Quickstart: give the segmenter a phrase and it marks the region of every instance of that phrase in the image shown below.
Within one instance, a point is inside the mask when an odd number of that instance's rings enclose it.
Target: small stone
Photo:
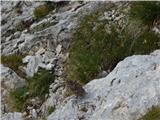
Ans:
[[[45,53],[45,49],[44,48],[40,48],[36,53],[36,55],[40,55],[44,53]]]

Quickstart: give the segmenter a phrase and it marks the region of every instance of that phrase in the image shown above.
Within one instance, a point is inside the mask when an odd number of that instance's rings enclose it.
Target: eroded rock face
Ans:
[[[100,79],[96,79],[88,83],[84,88],[87,93],[85,97],[77,100],[74,96],[67,98],[61,106],[54,112],[48,117],[48,120],[76,120],[80,119],[91,120],[137,120],[140,116],[145,114],[148,108],[150,108],[154,105],[160,105],[160,90],[159,92],[160,86],[160,49],[148,55],[136,55],[129,57],[118,63],[116,67],[107,77]]]

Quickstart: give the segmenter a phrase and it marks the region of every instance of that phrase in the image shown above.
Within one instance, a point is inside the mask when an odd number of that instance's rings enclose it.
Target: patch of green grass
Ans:
[[[9,103],[11,107],[12,110],[14,111],[18,111],[19,112],[23,110],[24,108],[25,103],[28,97],[27,92],[27,88],[25,87],[21,88],[17,88],[16,90],[10,92],[10,99],[9,97],[10,101],[9,99],[10,102]]]
[[[98,73],[102,71],[103,70],[112,70],[118,62],[124,59],[125,57],[136,54],[146,54],[151,52],[156,49],[160,48],[158,45],[159,40],[160,42],[160,38],[151,31],[150,31],[149,27],[144,25],[141,21],[135,20],[129,21],[129,22],[125,27],[124,29],[120,29],[120,30],[117,29],[117,25],[108,23],[108,21],[106,20],[101,21],[97,19],[104,13],[101,11],[96,11],[96,12],[89,15],[83,18],[78,28],[73,35],[71,46],[69,52],[70,50],[70,55],[67,62],[65,67],[68,79],[72,80],[76,80],[83,84],[84,84],[97,77]],[[110,29],[106,28],[107,25],[107,28],[110,24]]]
[[[131,6],[131,14],[130,12],[131,17],[140,19],[146,24],[152,24],[154,20],[155,20],[159,18],[160,18],[160,2],[156,1],[135,1],[137,2],[133,2],[133,4]]]
[[[160,120],[160,107],[152,107],[144,116],[137,120]]]
[[[52,72],[47,70],[42,69],[38,71],[33,78],[28,79],[28,83],[25,87],[16,89],[11,92],[10,93],[10,101],[12,102],[10,102],[13,110],[16,111],[23,111],[24,109],[25,104],[26,106],[27,101],[31,99],[36,97],[40,98],[41,101],[44,101],[45,99],[45,95],[49,93],[49,86],[54,80],[54,76]]]

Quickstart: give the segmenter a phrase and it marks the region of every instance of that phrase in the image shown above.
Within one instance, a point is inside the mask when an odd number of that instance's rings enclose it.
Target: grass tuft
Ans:
[[[23,64],[22,60],[23,56],[14,54],[6,56],[1,56],[1,63],[5,66],[11,68],[13,71],[14,69],[14,73],[15,71],[20,77],[25,78],[26,76],[26,74],[18,68],[23,65]]]
[[[152,107],[146,114],[139,119],[137,120],[160,120],[160,107],[156,106],[157,107]]]
[[[54,82],[54,76],[52,72],[47,70],[42,69],[38,71],[39,72],[35,74],[34,77],[29,80],[28,90],[30,95],[30,96],[35,97],[37,96],[38,97],[42,99],[44,99],[46,94],[50,93],[49,92],[49,85]]]
[[[133,4],[131,6],[131,11],[130,16],[137,19],[137,18],[142,20],[145,24],[149,24],[152,25],[154,21],[154,20],[159,19],[160,19],[160,2],[156,1],[135,1],[137,2],[133,2]]]

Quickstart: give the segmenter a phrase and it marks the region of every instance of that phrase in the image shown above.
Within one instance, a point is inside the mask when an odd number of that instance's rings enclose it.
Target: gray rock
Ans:
[[[1,116],[3,117],[0,119],[5,120],[23,120],[22,113],[16,112],[12,113],[7,113]]]
[[[76,120],[80,119],[91,120],[137,120],[140,116],[145,114],[149,108],[150,108],[154,105],[160,105],[160,66],[160,49],[148,55],[134,55],[125,59],[117,64],[115,68],[109,75],[104,78],[94,80],[85,85],[84,88],[87,93],[85,97],[80,99],[77,99],[73,96],[65,100],[58,109],[51,114],[48,118],[48,120]]]

